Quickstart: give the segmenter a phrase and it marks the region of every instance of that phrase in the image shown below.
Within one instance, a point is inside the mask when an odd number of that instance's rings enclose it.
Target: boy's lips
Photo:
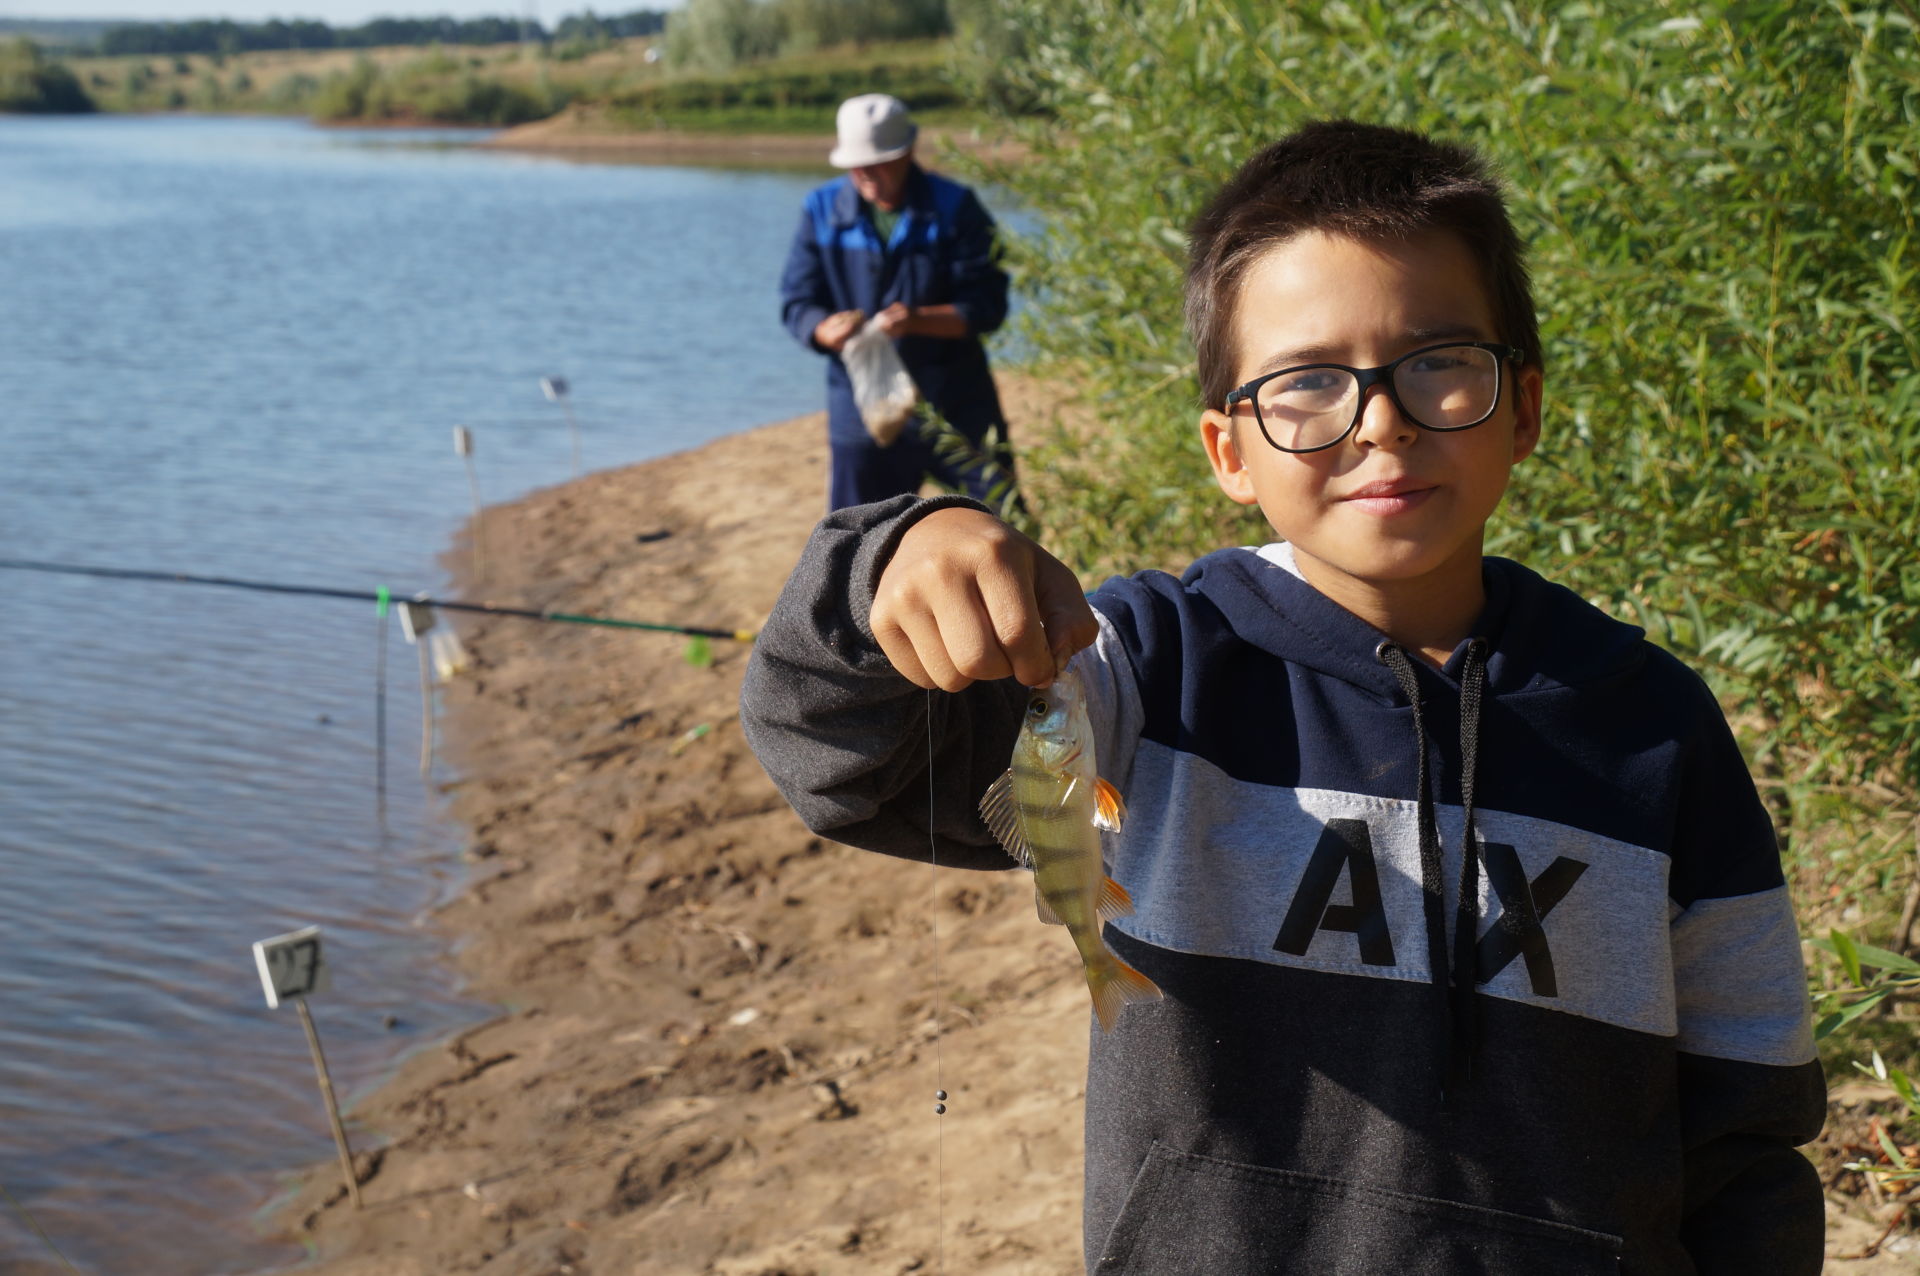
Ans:
[[[1382,515],[1399,513],[1415,508],[1436,490],[1436,484],[1411,478],[1382,479],[1365,484],[1342,495],[1339,499],[1344,503],[1355,505],[1367,512]]]

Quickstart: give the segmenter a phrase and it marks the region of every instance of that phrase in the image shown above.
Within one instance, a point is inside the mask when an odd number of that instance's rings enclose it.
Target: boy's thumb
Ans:
[[[1046,632],[1049,649],[1054,659],[1056,672],[1076,653],[1095,642],[1099,626],[1078,581],[1064,565],[1054,564],[1055,570],[1043,570],[1036,581],[1036,592],[1042,624]]]

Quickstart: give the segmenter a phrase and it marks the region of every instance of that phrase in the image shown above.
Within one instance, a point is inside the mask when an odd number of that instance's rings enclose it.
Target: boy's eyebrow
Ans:
[[[1287,368],[1308,364],[1340,362],[1341,349],[1325,342],[1294,347],[1274,353],[1254,370],[1252,376],[1256,377]],[[1451,322],[1439,324],[1413,326],[1403,330],[1400,340],[1412,346],[1455,340],[1484,340],[1485,336],[1477,325],[1464,322]]]

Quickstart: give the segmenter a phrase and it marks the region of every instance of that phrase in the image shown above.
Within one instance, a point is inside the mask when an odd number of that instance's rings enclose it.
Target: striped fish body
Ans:
[[[1106,947],[1100,929],[1106,920],[1133,911],[1125,890],[1105,875],[1099,829],[1118,829],[1125,812],[1118,793],[1099,776],[1082,686],[1074,673],[1066,670],[1045,690],[1032,692],[1008,771],[990,787],[980,805],[983,818],[1008,853],[1034,871],[1037,911],[1042,921],[1066,926],[1081,956],[1093,1002],[1103,1030],[1111,1030],[1126,1003],[1160,998],[1160,991],[1149,979],[1124,963]]]

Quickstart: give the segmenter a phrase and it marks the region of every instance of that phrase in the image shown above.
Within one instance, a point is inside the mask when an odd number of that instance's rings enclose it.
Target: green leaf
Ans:
[[[1899,1171],[1908,1171],[1912,1168],[1887,1133],[1884,1125],[1876,1125],[1874,1129],[1878,1140],[1895,1169]]]
[[[1823,1039],[1878,1005],[1888,994],[1889,990],[1881,989],[1868,994],[1859,1001],[1821,1019],[1815,1029],[1815,1039]]]
[[[1862,972],[1861,960],[1856,946],[1850,937],[1838,928],[1833,928],[1829,936],[1833,951],[1840,962],[1850,981],[1857,987],[1864,987],[1865,983]]]
[[[1854,949],[1861,966],[1914,974],[1920,974],[1920,963],[1909,957],[1881,948],[1864,944],[1855,944]]]

